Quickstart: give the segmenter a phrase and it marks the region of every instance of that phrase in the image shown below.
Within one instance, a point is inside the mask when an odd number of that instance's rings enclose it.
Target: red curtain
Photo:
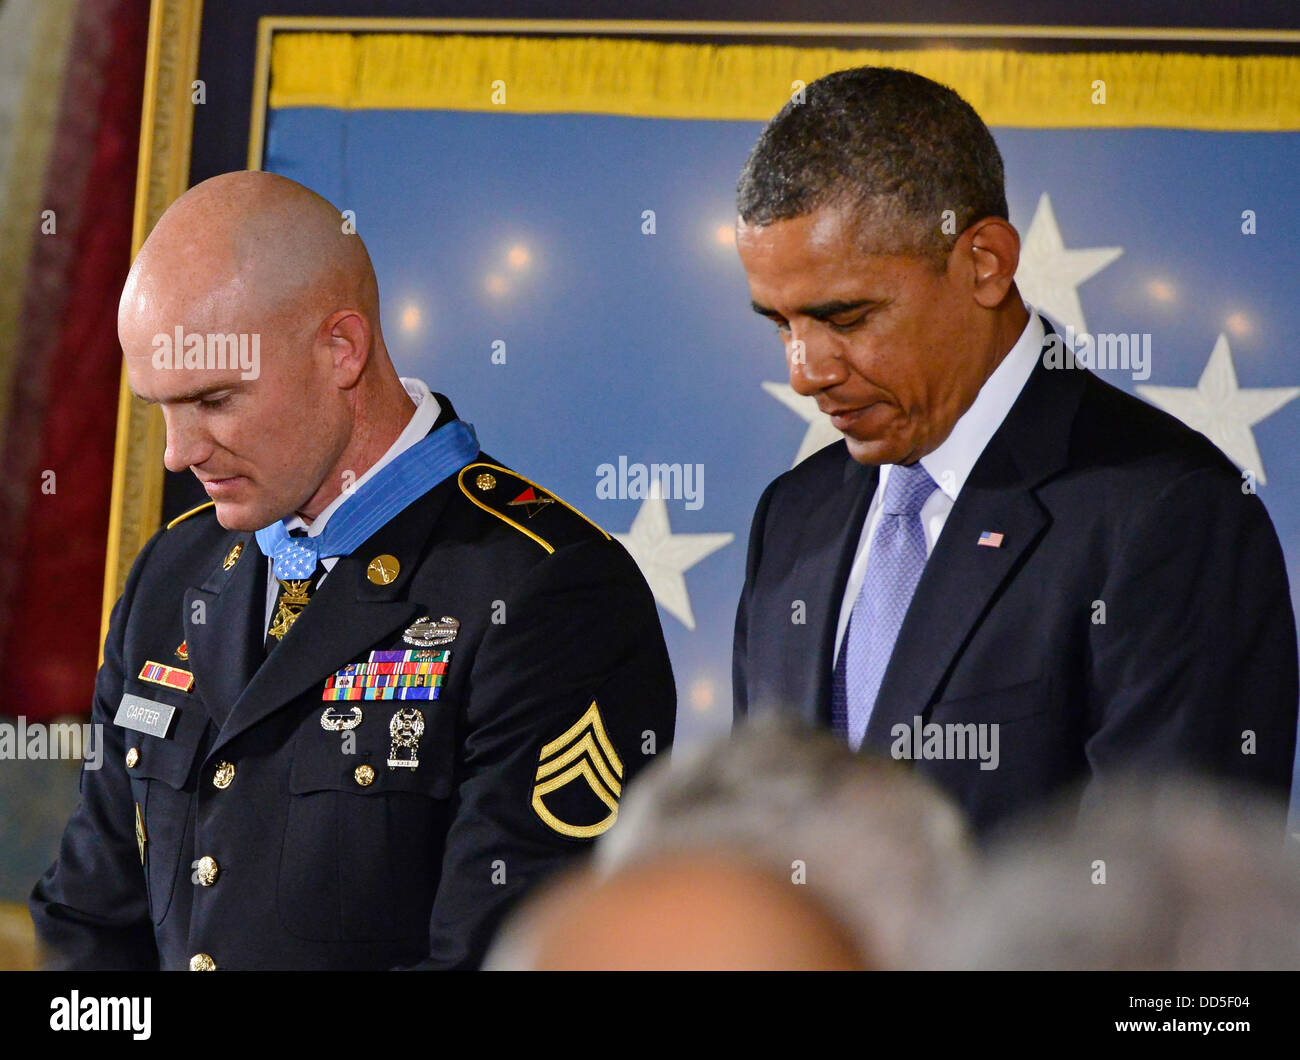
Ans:
[[[89,710],[97,662],[120,358],[116,329],[117,302],[128,269],[149,8],[143,0],[84,0],[77,13],[55,138],[45,177],[45,208],[56,210],[57,234],[39,236],[32,255],[4,454],[9,474],[7,536],[0,572],[3,665],[10,713],[36,721]]]

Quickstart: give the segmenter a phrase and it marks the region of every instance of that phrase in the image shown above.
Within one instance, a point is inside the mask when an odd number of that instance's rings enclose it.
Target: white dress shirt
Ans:
[[[1044,323],[1033,307],[1028,305],[1029,319],[1019,338],[981,388],[970,408],[960,417],[943,443],[920,461],[938,487],[925,502],[919,514],[925,533],[927,556],[931,554],[961,489],[978,459],[1016,401],[1039,359],[1045,334]],[[865,517],[853,563],[842,600],[837,627],[834,666],[852,610],[865,578],[871,540],[879,519],[879,511],[891,465],[881,465],[878,484]]]
[[[306,527],[308,537],[315,537],[323,532],[330,517],[355,490],[367,482],[385,466],[428,434],[440,414],[440,406],[426,384],[418,379],[402,377],[401,382],[415,405],[413,415],[406,426],[383,456],[353,483],[351,489],[343,491],[309,524],[297,514],[283,520],[286,530],[290,531]],[[272,559],[267,558],[268,569],[265,622],[264,627],[269,629],[276,606],[280,586],[273,573]],[[338,556],[321,559],[325,572],[317,583],[317,587],[322,583],[337,562]]]

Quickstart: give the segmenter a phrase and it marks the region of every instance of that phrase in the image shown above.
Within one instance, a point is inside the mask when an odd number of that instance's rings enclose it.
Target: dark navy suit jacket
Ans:
[[[1241,474],[1205,436],[1082,369],[1048,370],[1041,361],[971,472],[932,551],[899,635],[868,727],[864,748],[899,755],[915,746],[895,726],[937,725],[998,725],[998,768],[983,769],[974,757],[918,760],[915,767],[949,790],[982,831],[1046,800],[1065,786],[1092,783],[1131,767],[1160,764],[1246,780],[1285,797],[1290,785],[1297,720],[1296,633],[1283,556],[1268,514]],[[756,507],[736,625],[733,674],[735,718],[777,710],[829,725],[834,641],[841,601],[879,470],[855,463],[842,441],[823,449],[771,483]],[[1000,548],[976,544],[985,530],[1004,535]]]

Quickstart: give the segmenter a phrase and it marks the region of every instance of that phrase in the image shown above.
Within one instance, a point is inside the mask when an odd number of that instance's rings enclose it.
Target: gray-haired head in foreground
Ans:
[[[830,734],[774,717],[753,720],[730,737],[721,738],[651,767],[629,789],[616,826],[595,846],[595,868],[610,871],[673,851],[733,851],[795,883],[804,883],[829,910],[852,928],[859,946],[876,967],[905,967],[921,933],[931,929],[941,908],[959,891],[970,870],[973,856],[963,818],[950,801],[927,782],[894,761],[857,755]]]
[[[949,925],[932,937],[937,946],[924,963],[943,968],[1099,970],[1228,970],[1300,968],[1300,865],[1281,828],[1278,804],[1254,792],[1195,778],[1166,778],[1155,781],[1128,781],[1088,800],[1077,825],[1068,811],[1023,826],[991,852],[986,872],[951,913]]]
[[[962,232],[972,223],[986,217],[1008,218],[1003,163],[994,139],[976,112],[955,91],[920,75],[892,68],[863,67],[834,72],[807,85],[802,101],[792,98],[765,128],[741,172],[737,190],[737,210],[744,223],[761,226],[811,213],[825,206],[845,204],[857,212],[863,251],[871,253],[913,254],[941,264]],[[941,224],[946,210],[954,211],[954,232],[945,233]]]

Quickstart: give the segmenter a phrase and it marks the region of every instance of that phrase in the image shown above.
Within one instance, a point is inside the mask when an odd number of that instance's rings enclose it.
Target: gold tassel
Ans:
[[[1212,130],[1292,131],[1300,127],[1300,58],[1283,56],[1229,56],[1147,52],[1035,53],[993,49],[855,50],[782,46],[664,43],[624,38],[556,39],[452,34],[446,33],[277,33],[272,43],[271,107],[462,110],[507,113],[586,113],[665,118],[766,121],[789,99],[796,81],[808,83],[831,71],[859,65],[889,65],[909,69],[953,87],[993,126],[1114,128],[1143,126]],[[1096,102],[1098,81],[1104,82],[1105,103]]]

